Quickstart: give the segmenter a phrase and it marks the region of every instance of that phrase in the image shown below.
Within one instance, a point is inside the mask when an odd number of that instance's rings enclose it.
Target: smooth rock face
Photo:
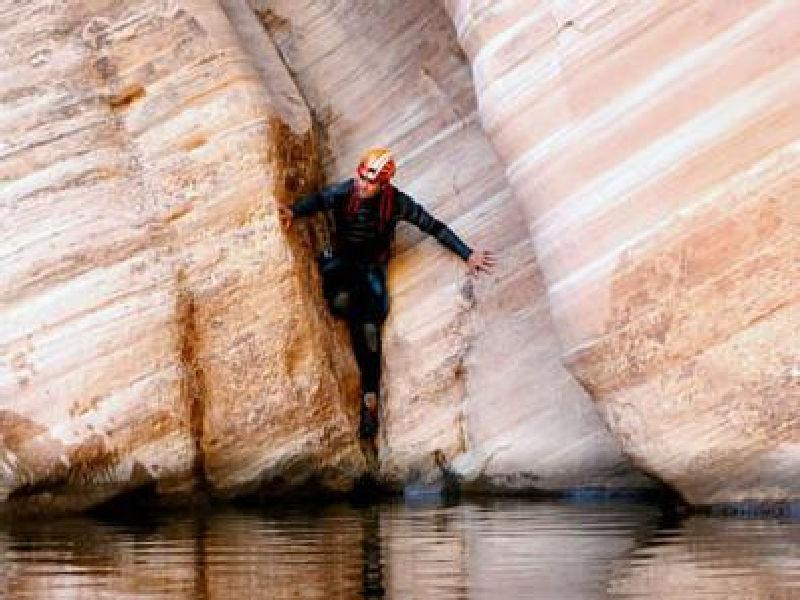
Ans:
[[[800,158],[800,23],[796,4],[778,1],[694,2],[526,1],[445,0],[461,42],[470,57],[483,125],[505,164],[509,180],[523,202],[567,366],[590,392],[610,427],[636,463],[677,488],[690,503],[797,499],[800,494],[800,212],[797,199]]]
[[[3,51],[0,60],[0,239],[0,495],[77,509],[153,480],[164,494],[202,487],[223,495],[248,491],[277,492],[312,481],[324,488],[345,490],[364,467],[355,436],[357,372],[342,330],[333,328],[319,296],[308,231],[288,239],[277,228],[274,206],[299,192],[315,178],[309,115],[272,47],[251,35],[261,27],[243,2],[71,2],[6,3],[0,11]]]
[[[470,277],[463,262],[409,224],[400,224],[390,271],[391,313],[384,330],[384,398],[381,449],[383,475],[392,483],[409,482],[438,472],[432,456],[437,449],[468,482],[482,487],[554,489],[578,485],[638,486],[647,482],[633,474],[593,409],[587,395],[563,367],[544,288],[523,216],[504,179],[502,168],[479,126],[469,68],[444,8],[426,0],[300,3],[293,0],[251,0],[317,119],[327,142],[326,165],[331,181],[352,177],[360,154],[369,146],[388,145],[399,159],[396,183],[454,229],[471,247],[496,249],[500,264],[491,276]]]

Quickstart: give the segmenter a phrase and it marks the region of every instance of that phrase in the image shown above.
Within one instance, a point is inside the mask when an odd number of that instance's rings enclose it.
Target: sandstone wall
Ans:
[[[315,177],[309,115],[273,49],[250,35],[261,27],[243,2],[72,1],[5,3],[0,11],[0,90],[0,273],[0,497],[25,498],[32,494],[41,502],[80,508],[142,483],[156,481],[162,492],[185,492],[199,485],[221,495],[254,490],[277,492],[315,479],[322,487],[345,490],[364,465],[354,439],[357,374],[342,331],[334,329],[320,300],[310,250],[311,230],[288,240],[277,229],[274,205],[310,185]]]
[[[470,57],[483,126],[503,160],[509,180],[523,204],[568,368],[588,389],[624,449],[638,464],[678,488],[690,502],[705,503],[746,499],[777,500],[800,497],[800,211],[798,201],[800,110],[800,17],[796,3],[779,1],[719,2],[715,0],[638,2],[445,0],[461,42]]]
[[[434,450],[442,450],[455,468],[484,487],[555,489],[575,485],[639,485],[592,408],[588,396],[560,364],[560,349],[552,324],[545,290],[523,217],[504,178],[502,168],[480,128],[468,63],[460,50],[450,20],[442,7],[429,1],[327,2],[301,3],[290,0],[250,0],[277,45],[318,121],[326,143],[324,164],[331,181],[352,176],[360,153],[372,145],[389,145],[399,158],[397,183],[458,232],[473,247],[489,247],[499,252],[499,267],[491,276],[469,277],[462,261],[406,223],[400,225],[390,272],[391,314],[384,331],[385,393],[382,469],[389,482],[400,482],[428,475]]]
[[[8,3],[0,11],[0,234],[0,497],[79,508],[131,488],[155,481],[162,494],[204,488],[222,496],[257,491],[276,494],[308,484],[345,490],[364,467],[354,438],[357,378],[345,331],[331,320],[320,299],[313,258],[320,223],[298,227],[288,238],[278,231],[274,208],[329,179],[347,177],[366,145],[389,144],[401,159],[398,183],[474,245],[498,250],[501,264],[492,276],[471,278],[459,260],[409,226],[400,233],[390,275],[393,309],[385,331],[385,394],[382,469],[395,485],[434,472],[431,455],[438,449],[470,481],[493,488],[554,489],[577,485],[639,485],[589,401],[588,390],[627,455],[698,503],[796,498],[800,492],[800,315],[800,212],[797,207],[799,19],[792,2],[655,2],[476,0],[296,3],[285,0],[91,1]]]

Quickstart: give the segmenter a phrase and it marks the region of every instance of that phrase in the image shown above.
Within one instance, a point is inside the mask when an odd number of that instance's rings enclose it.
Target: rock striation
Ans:
[[[589,392],[624,451],[639,466],[675,487],[692,503],[798,499],[800,490],[800,212],[798,208],[800,23],[795,5],[784,2],[609,2],[445,0],[462,44],[470,59],[483,127],[504,163],[509,180],[524,207],[567,367]]]
[[[468,67],[443,8],[425,3],[387,2],[378,7],[208,0],[120,3],[73,1],[56,4],[32,2],[8,5],[0,18],[4,40],[0,180],[3,236],[0,347],[0,488],[6,507],[83,508],[145,484],[162,494],[277,494],[307,486],[333,491],[348,489],[365,466],[355,441],[357,379],[345,332],[324,310],[312,256],[322,234],[315,222],[286,237],[276,228],[275,207],[320,184],[322,165],[332,179],[348,175],[359,152],[369,144],[389,143],[401,157],[401,184],[473,244],[499,249],[502,265],[492,278],[471,279],[457,260],[415,231],[402,234],[391,274],[394,307],[386,335],[384,474],[393,485],[434,472],[434,452],[482,487],[557,489],[568,485],[639,485],[583,392],[563,367],[532,245],[496,158],[480,130]]]

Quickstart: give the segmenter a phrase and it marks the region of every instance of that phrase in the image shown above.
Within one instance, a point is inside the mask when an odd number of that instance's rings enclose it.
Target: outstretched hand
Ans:
[[[496,258],[493,252],[486,250],[475,250],[470,255],[467,261],[467,265],[472,273],[477,274],[482,271],[489,274],[496,264]]]
[[[288,231],[291,227],[293,222],[293,213],[291,208],[287,206],[279,206],[278,210],[278,214],[279,220],[281,226],[284,231]]]

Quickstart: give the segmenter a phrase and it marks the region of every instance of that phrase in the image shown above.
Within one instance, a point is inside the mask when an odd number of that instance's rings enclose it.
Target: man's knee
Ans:
[[[365,339],[368,350],[372,353],[380,353],[380,346],[379,325],[375,323],[364,323],[363,328]]]
[[[343,316],[349,314],[351,306],[351,294],[346,291],[338,291],[333,294],[330,300],[331,309],[334,314],[341,315]]]

